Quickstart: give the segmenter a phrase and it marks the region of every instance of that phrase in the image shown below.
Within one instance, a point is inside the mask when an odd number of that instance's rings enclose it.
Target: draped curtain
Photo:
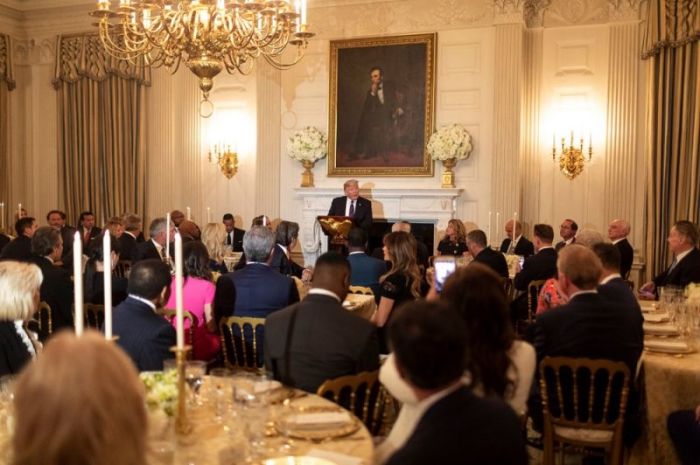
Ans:
[[[4,215],[0,221],[0,225],[5,225],[5,230],[14,236],[11,211],[13,211],[9,204],[10,196],[10,178],[11,174],[10,157],[10,143],[9,139],[10,125],[10,107],[9,92],[13,90],[15,86],[11,56],[11,46],[10,37],[4,34],[0,34],[0,202],[4,202],[4,208],[0,209],[0,215]]]
[[[107,56],[97,35],[74,35],[58,37],[55,84],[58,94],[59,191],[69,219],[74,222],[81,211],[92,210],[99,224],[112,217],[127,212],[143,214],[146,208],[145,118],[145,87],[150,85],[150,70],[146,67],[137,67]]]
[[[699,0],[649,0],[647,23],[643,45],[643,57],[648,63],[647,159],[648,163],[646,211],[646,255],[650,273],[656,274],[667,266],[670,257],[665,239],[674,221],[687,219],[696,223],[700,220],[700,57],[699,53],[700,25]]]

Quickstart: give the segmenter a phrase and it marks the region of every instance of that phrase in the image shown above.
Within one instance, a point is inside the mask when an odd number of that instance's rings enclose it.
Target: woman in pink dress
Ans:
[[[197,326],[194,332],[193,350],[194,359],[208,361],[214,359],[220,350],[220,340],[216,332],[216,323],[213,318],[212,307],[215,291],[215,286],[212,280],[212,273],[209,267],[210,258],[206,247],[200,241],[193,241],[183,244],[183,272],[184,276],[183,293],[183,307],[197,318]],[[176,308],[174,278],[171,284],[170,296],[166,308]],[[185,330],[189,329],[189,323],[185,321]]]

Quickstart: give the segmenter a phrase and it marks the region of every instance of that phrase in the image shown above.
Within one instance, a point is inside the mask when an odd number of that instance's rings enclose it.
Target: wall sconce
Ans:
[[[231,149],[231,145],[215,144],[209,149],[208,156],[209,162],[218,164],[221,171],[229,180],[237,173],[238,167],[238,159],[236,151]]]
[[[556,136],[553,136],[553,149],[552,153],[553,161],[556,162],[558,155],[559,161],[559,168],[563,175],[572,180],[583,172],[585,162],[590,162],[592,158],[592,138],[589,134],[589,144],[587,150],[587,157],[584,156],[584,139],[581,137],[579,146],[574,146],[574,132],[571,131],[569,146],[566,146],[565,138],[561,138],[561,152],[557,155]]]

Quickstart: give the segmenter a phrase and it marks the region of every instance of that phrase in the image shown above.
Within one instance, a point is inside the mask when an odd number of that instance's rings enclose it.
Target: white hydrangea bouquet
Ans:
[[[432,134],[427,145],[427,149],[433,160],[443,161],[453,159],[458,160],[467,159],[472,149],[471,140],[471,136],[463,126],[459,124],[451,124],[441,127],[439,130]]]
[[[161,411],[170,418],[174,415],[178,399],[177,378],[177,370],[168,370],[164,372],[144,372],[140,373],[140,378],[144,385],[146,392],[146,404],[151,411]]]
[[[314,187],[313,174],[311,171],[316,161],[326,157],[328,152],[328,145],[326,135],[316,128],[311,126],[306,126],[302,130],[298,131],[291,136],[288,141],[287,146],[288,155],[293,159],[300,161],[305,169],[302,178],[301,187]]]

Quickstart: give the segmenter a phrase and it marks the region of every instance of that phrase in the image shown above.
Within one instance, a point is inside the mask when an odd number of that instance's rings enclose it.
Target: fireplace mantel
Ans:
[[[399,220],[403,220],[434,224],[436,229],[435,234],[446,229],[447,222],[455,216],[457,199],[462,195],[463,189],[452,189],[448,188],[430,189],[383,188],[381,189],[360,189],[360,195],[372,201],[373,219],[384,219],[391,222]],[[300,238],[306,264],[313,264],[318,256],[326,250],[327,244],[325,238],[316,221],[316,217],[327,214],[333,198],[344,195],[342,189],[332,188],[294,188],[296,197],[302,200],[302,219]]]

